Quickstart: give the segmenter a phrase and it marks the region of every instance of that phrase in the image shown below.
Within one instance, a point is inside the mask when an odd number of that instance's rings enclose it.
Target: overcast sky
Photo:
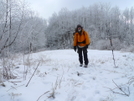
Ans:
[[[36,12],[38,12],[39,16],[44,18],[47,19],[55,12],[58,13],[61,9],[66,7],[67,9],[71,11],[71,10],[75,10],[80,8],[83,7],[89,7],[89,6],[94,4],[97,3],[101,2],[102,3],[110,3],[110,4],[112,7],[117,6],[121,9],[124,10],[126,8],[134,7],[134,0],[25,0],[30,6],[30,8]]]

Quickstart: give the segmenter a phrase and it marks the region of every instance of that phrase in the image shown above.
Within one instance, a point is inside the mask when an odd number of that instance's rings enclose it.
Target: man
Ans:
[[[84,65],[85,63],[84,67],[86,68],[87,67],[89,62],[88,60],[87,49],[89,44],[90,46],[90,38],[87,32],[85,31],[84,30],[82,26],[81,25],[77,25],[76,31],[74,35],[74,42],[73,43],[75,52],[78,48],[79,59],[80,65],[81,68],[83,65],[83,56],[84,58]]]

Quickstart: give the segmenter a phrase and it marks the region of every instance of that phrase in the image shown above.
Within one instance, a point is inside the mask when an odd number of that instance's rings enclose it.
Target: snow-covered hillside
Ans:
[[[17,78],[4,82],[5,88],[1,83],[0,88],[0,101],[134,101],[134,53],[129,53],[116,51],[114,52],[117,68],[114,67],[114,63],[111,51],[88,50],[89,64],[88,68],[80,67],[79,66],[78,58],[78,54],[72,50],[54,50],[50,51],[46,51],[32,54],[24,56],[17,56],[12,59],[12,62],[14,65],[13,71]],[[32,75],[37,67],[37,70],[32,78]],[[28,83],[31,77],[31,81]],[[26,81],[25,79],[26,76]]]

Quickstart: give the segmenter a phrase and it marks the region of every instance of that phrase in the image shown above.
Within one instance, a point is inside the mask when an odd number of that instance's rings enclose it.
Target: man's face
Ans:
[[[78,27],[78,32],[79,32],[83,29],[81,27]]]

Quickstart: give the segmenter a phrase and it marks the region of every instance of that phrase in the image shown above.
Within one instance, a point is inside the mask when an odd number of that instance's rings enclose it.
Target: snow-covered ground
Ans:
[[[89,64],[88,68],[80,67],[79,68],[78,54],[72,50],[54,50],[50,51],[46,51],[23,56],[18,55],[13,58],[11,63],[13,63],[13,72],[18,78],[3,82],[5,86],[0,85],[0,101],[134,101],[134,53],[114,51],[116,63],[117,68],[115,68],[112,54],[112,52],[110,51],[88,50]],[[32,78],[32,75],[37,67],[37,70]],[[28,83],[31,77],[31,81]],[[27,75],[25,74],[27,70]],[[26,81],[25,79],[26,76]]]

